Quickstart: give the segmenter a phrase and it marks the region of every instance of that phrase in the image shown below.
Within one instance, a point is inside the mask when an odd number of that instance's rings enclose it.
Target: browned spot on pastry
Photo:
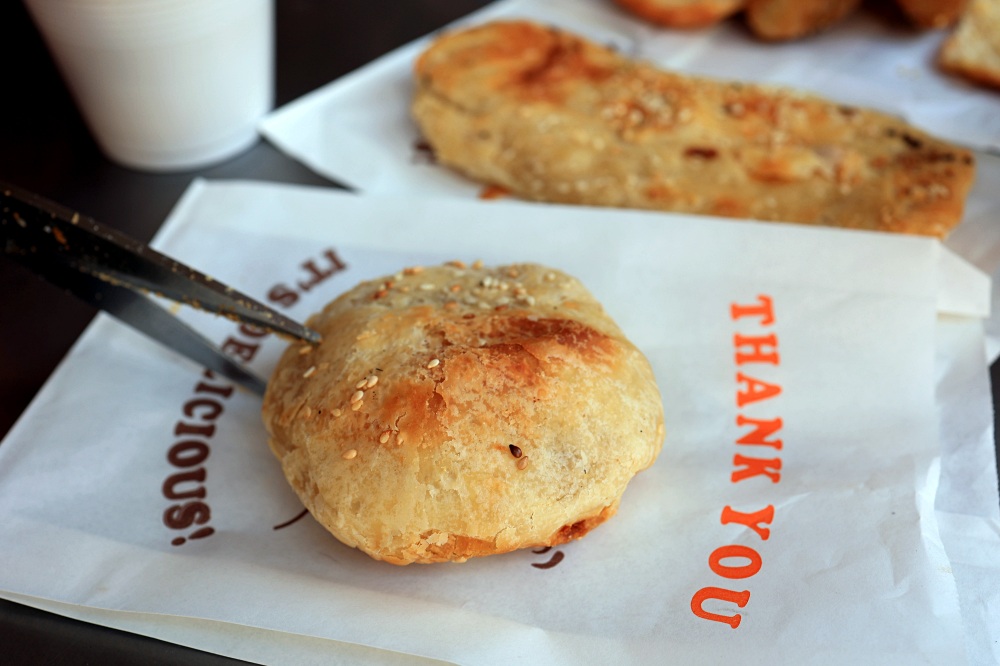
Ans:
[[[380,402],[381,424],[386,427],[395,427],[407,435],[404,441],[416,446],[428,438],[443,436],[443,428],[440,418],[446,406],[444,397],[436,391],[436,384],[428,380],[399,380],[386,385]],[[399,438],[391,438],[387,445],[392,446],[400,444]]]
[[[684,155],[687,157],[695,157],[705,159],[715,159],[718,155],[718,150],[713,148],[699,147],[690,147],[685,150]]]
[[[616,513],[617,506],[612,507],[606,507],[596,516],[590,517],[562,527],[551,539],[550,545],[559,545],[573,540],[580,539],[593,529],[611,517]]]
[[[413,144],[414,154],[412,161],[416,163],[420,163],[433,164],[437,162],[436,156],[432,145],[428,142],[426,140],[420,139]]]
[[[479,192],[479,198],[485,200],[490,200],[502,198],[509,196],[510,192],[508,189],[497,185],[487,185]]]
[[[918,139],[907,133],[903,133],[901,136],[902,140],[906,143],[907,146],[913,149],[919,149],[923,146],[923,142]]]
[[[538,95],[544,89],[569,80],[575,81],[580,79],[598,81],[607,78],[610,74],[608,68],[599,66],[585,56],[578,41],[565,39],[561,33],[553,31],[551,42],[540,61],[534,66],[521,71],[517,84]]]
[[[747,209],[746,205],[741,199],[730,197],[718,197],[711,207],[710,212],[716,215],[728,217],[744,217]]]
[[[614,344],[608,336],[576,320],[551,318],[537,319],[522,317],[509,317],[494,320],[491,330],[491,337],[502,339],[521,348],[540,358],[566,354],[558,349],[560,348],[570,351],[588,362],[601,362],[614,352]]]

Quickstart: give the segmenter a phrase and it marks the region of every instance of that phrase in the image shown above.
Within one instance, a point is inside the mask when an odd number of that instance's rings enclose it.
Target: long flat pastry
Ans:
[[[526,21],[504,21],[445,34],[421,55],[415,66],[416,90],[411,112],[439,162],[483,183],[500,187],[528,200],[660,210],[908,233],[943,237],[960,222],[966,196],[975,177],[973,154],[935,138],[887,114],[835,103],[815,96],[780,88],[689,77],[664,71],[567,32]]]

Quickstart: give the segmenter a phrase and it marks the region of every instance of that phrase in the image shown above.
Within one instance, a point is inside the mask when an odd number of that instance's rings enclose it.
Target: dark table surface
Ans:
[[[144,241],[149,240],[194,178],[241,178],[337,187],[262,141],[230,161],[208,169],[169,175],[154,175],[125,169],[106,160],[90,137],[34,25],[20,2],[5,2],[0,10],[0,62],[5,63],[5,90],[0,106],[0,178],[67,205]],[[488,3],[484,0],[397,0],[393,2],[325,2],[321,0],[279,0],[276,4],[276,100],[278,107],[400,46]],[[89,307],[41,281],[15,263],[0,258],[0,437],[4,436],[95,313]],[[64,618],[0,599],[0,662],[7,664],[214,664],[237,663],[222,657]],[[1000,364],[990,370],[994,387],[1000,377]]]

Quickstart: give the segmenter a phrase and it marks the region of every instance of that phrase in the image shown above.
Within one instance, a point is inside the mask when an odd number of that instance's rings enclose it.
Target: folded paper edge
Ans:
[[[991,277],[946,247],[938,243],[937,262],[937,309],[940,314],[946,314],[987,319],[991,312]]]

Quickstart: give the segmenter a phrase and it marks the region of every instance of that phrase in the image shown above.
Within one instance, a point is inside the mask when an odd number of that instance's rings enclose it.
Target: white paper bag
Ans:
[[[156,239],[156,247],[262,300],[288,304],[288,313],[300,320],[361,279],[449,259],[543,262],[579,276],[651,360],[663,393],[669,436],[659,461],[630,484],[617,517],[582,540],[540,553],[529,550],[455,565],[392,567],[345,547],[305,516],[266,445],[257,398],[232,387],[110,319],[98,317],[0,448],[0,589],[6,597],[117,623],[235,656],[244,654],[231,636],[254,626],[286,638],[290,660],[315,658],[316,643],[348,643],[464,664],[549,663],[715,663],[728,657],[746,663],[961,663],[969,648],[989,655],[988,628],[963,624],[956,585],[934,509],[942,466],[938,382],[934,352],[941,344],[939,311],[958,322],[976,322],[987,309],[986,280],[930,239],[636,212],[438,200],[374,199],[326,191],[247,183],[198,184],[191,189]],[[266,375],[285,344],[255,336],[231,322],[184,309],[178,315]],[[981,343],[972,333],[941,348],[945,356]],[[972,586],[963,598],[980,605],[987,596]],[[979,425],[989,419],[979,406],[967,410]],[[989,463],[974,441],[964,454]],[[979,482],[978,505],[991,493]],[[954,516],[967,516],[954,498]]]

